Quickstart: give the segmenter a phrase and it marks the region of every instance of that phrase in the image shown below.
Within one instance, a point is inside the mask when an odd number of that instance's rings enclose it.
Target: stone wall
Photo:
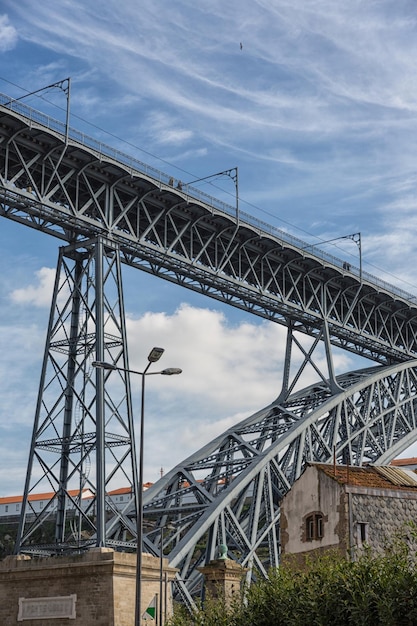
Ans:
[[[388,541],[403,529],[405,524],[411,520],[417,520],[417,500],[404,491],[387,490],[377,495],[373,494],[353,493],[351,497],[352,517],[352,544],[360,547],[363,543],[360,536],[360,524],[366,524],[366,543],[378,552],[383,553]]]
[[[51,557],[40,559],[32,559],[23,556],[9,557],[0,562],[0,626],[40,626],[45,623],[54,626],[132,626],[135,608],[136,570],[136,555],[118,552],[104,548],[97,548],[80,555],[68,557]],[[142,558],[142,612],[146,609],[154,596],[160,593],[160,560],[145,553]],[[168,567],[166,559],[163,559],[163,576],[167,571],[167,577],[170,582],[175,575],[175,569]],[[172,598],[169,584],[167,601],[168,613],[172,612]]]
[[[204,575],[205,596],[213,598],[222,598],[228,606],[233,600],[240,597],[243,578],[248,570],[242,567],[239,563],[227,558],[221,558],[210,561],[208,565],[197,568]]]

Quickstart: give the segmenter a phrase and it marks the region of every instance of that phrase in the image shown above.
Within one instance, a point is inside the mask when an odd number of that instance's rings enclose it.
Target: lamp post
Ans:
[[[113,364],[102,361],[95,361],[92,363],[93,367],[111,370],[123,371],[132,374],[140,375],[142,379],[141,390],[140,434],[139,445],[139,465],[137,495],[137,509],[136,513],[137,523],[137,547],[136,580],[135,615],[134,626],[140,626],[141,622],[141,602],[142,580],[142,554],[143,532],[143,463],[144,441],[145,390],[145,377],[148,375],[178,375],[183,371],[179,368],[169,368],[156,372],[148,372],[151,365],[159,360],[164,352],[163,348],[154,347],[150,352],[148,356],[148,362],[143,372],[120,367]]]

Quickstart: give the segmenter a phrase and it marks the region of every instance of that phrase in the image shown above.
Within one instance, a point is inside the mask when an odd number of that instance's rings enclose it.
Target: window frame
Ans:
[[[319,512],[315,512],[308,515],[305,519],[305,535],[307,541],[314,541],[321,540],[324,535],[324,515]]]
[[[368,543],[369,528],[369,524],[368,522],[358,521],[357,524],[357,543],[360,547],[361,546],[365,544]]]

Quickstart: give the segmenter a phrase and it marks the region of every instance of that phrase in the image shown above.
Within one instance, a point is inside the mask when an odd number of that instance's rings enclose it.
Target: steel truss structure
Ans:
[[[0,96],[0,215],[60,239],[66,244],[60,253],[25,490],[18,550],[54,552],[96,544],[135,548],[136,468],[128,373],[91,369],[91,360],[107,361],[128,370],[120,263],[124,263],[288,327],[288,337],[282,388],[277,400],[219,437],[163,477],[145,496],[145,551],[164,555],[179,569],[178,590],[189,604],[200,584],[197,567],[212,557],[219,542],[227,543],[231,555],[248,568],[248,576],[266,575],[268,567],[277,565],[279,557],[279,502],[308,461],[336,461],[354,464],[386,462],[413,441],[417,433],[414,411],[416,394],[417,306],[415,298],[285,233],[259,221],[121,153],[115,151],[6,96]],[[376,362],[379,366],[336,377],[332,362],[333,345]],[[120,479],[133,490],[130,505],[121,512],[113,508],[107,492]],[[55,494],[41,515],[30,509],[30,494],[43,483]],[[37,536],[53,514],[55,522],[53,542],[44,546]],[[319,383],[300,391],[303,372],[308,365],[315,370]],[[80,503],[84,488],[91,490],[94,504],[85,512]],[[327,369],[323,373],[315,356],[318,345],[324,345]],[[293,372],[293,350],[296,346],[303,354],[302,364]],[[78,522],[69,527],[64,516],[69,502]]]
[[[227,431],[173,469],[145,493],[145,524],[148,528],[146,550],[155,554],[159,553],[162,539],[164,554],[168,555],[170,564],[180,569],[176,585],[182,597],[190,606],[202,582],[197,568],[215,557],[219,544],[227,544],[229,555],[249,570],[248,577],[267,576],[269,567],[276,567],[279,562],[279,532],[280,502],[308,462],[335,462],[345,464],[360,465],[365,462],[379,464],[387,463],[415,440],[417,425],[417,360],[394,366],[378,366],[337,376],[338,393],[324,381],[277,400]]]
[[[137,471],[129,376],[123,371],[105,371],[91,366],[94,360],[110,360],[128,370],[120,255],[115,245],[100,238],[84,242],[82,246],[66,246],[60,250],[36,411],[21,515],[15,552],[24,551],[39,554],[49,554],[95,546],[131,547],[131,540],[137,534],[127,510],[136,508],[137,488]],[[121,485],[130,487],[130,497],[120,511],[108,493]],[[38,509],[39,502],[30,496],[41,493],[52,494]],[[110,535],[116,524],[122,540],[113,542]]]
[[[326,321],[332,344],[382,364],[404,361],[414,357],[417,352],[417,303],[415,297],[353,267],[321,250],[251,217],[219,201],[175,180],[165,174],[70,129],[67,140],[66,126],[0,94],[0,215],[72,243],[101,235],[119,244],[122,262],[272,321],[285,325],[296,324],[298,332],[314,337],[322,332],[322,321]]]

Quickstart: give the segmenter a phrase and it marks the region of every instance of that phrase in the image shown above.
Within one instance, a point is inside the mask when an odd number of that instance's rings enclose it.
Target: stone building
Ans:
[[[410,520],[417,520],[417,473],[413,470],[390,466],[376,466],[356,467],[326,464],[309,464],[303,473],[283,499],[281,507],[281,541],[282,563],[288,562],[288,555],[295,555],[299,563],[306,556],[332,549],[354,558],[366,544],[379,552],[383,552],[389,539]]]

